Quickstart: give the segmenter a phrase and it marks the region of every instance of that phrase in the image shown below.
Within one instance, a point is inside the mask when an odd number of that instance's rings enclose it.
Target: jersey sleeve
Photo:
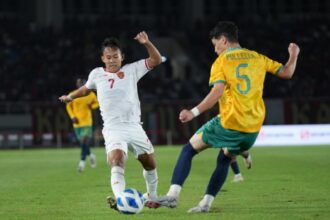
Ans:
[[[71,118],[75,117],[73,110],[73,101],[70,102],[66,104],[66,109],[69,116]]]
[[[222,66],[222,60],[220,56],[219,59],[218,57],[212,65],[211,68],[209,83],[209,86],[213,86],[215,83],[219,83],[220,82],[225,83],[226,80],[225,79],[224,72]]]
[[[95,79],[95,75],[96,73],[95,69],[91,71],[88,77],[88,79],[85,85],[88,89],[92,90],[96,90]]]
[[[66,104],[66,109],[68,114],[70,118],[73,118],[74,117],[73,108],[73,104],[74,103],[70,102]]]
[[[138,80],[142,78],[145,74],[151,70],[148,65],[146,59],[142,59],[142,60],[137,61],[131,64],[135,70],[136,76]]]
[[[71,118],[75,117],[73,109],[74,108],[73,103],[73,101],[69,102],[66,104],[66,109],[69,116]],[[71,94],[75,91],[73,91],[68,94]]]
[[[265,65],[265,70],[270,73],[275,75],[279,75],[277,74],[282,70],[283,66],[282,64],[267,57],[262,55],[263,57],[263,58]]]
[[[96,96],[94,92],[91,92],[91,101],[90,105],[91,103],[91,108],[94,109],[98,108],[99,106],[99,104]]]

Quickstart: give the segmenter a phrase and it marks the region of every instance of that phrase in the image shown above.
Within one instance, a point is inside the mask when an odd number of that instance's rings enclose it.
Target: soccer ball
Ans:
[[[142,195],[140,192],[133,188],[127,188],[118,196],[116,200],[119,211],[124,214],[136,214],[142,211],[144,204],[144,200]]]

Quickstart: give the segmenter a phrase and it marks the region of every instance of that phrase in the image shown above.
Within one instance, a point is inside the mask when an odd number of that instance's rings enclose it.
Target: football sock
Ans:
[[[81,149],[81,160],[85,160],[86,158],[85,148],[85,144],[82,144],[80,145]]]
[[[89,157],[90,155],[90,159],[91,157],[96,158],[96,155],[92,153],[90,153]]]
[[[90,149],[90,145],[86,143],[85,145],[86,147],[85,146],[86,150],[86,155],[90,155],[91,154]]]
[[[181,186],[176,184],[172,184],[170,187],[169,192],[168,190],[167,196],[175,197],[178,198],[182,188]]]
[[[151,200],[153,200],[157,198],[157,193],[158,179],[157,170],[155,169],[153,170],[148,170],[150,171],[144,170],[143,171],[143,175],[146,182],[147,191]]]
[[[110,183],[111,181],[111,187],[114,194],[116,198],[118,197],[120,193],[124,191],[125,187],[124,169],[118,166],[113,166],[111,170],[111,178]]]
[[[236,173],[236,175],[239,174],[240,174],[240,172],[238,164],[236,160],[235,160],[231,162],[230,165],[235,175]]]
[[[203,198],[199,203],[199,205],[200,207],[207,206],[211,207],[212,203],[214,199],[214,196],[207,194],[205,194]]]
[[[228,173],[229,165],[231,160],[232,159],[226,156],[225,156],[223,151],[222,149],[219,153],[217,160],[217,165],[212,175],[210,180],[205,194],[211,195],[215,197],[220,190],[226,179]]]
[[[85,143],[82,143],[81,146],[81,160],[85,160],[87,155],[88,155],[90,154],[89,145]]]
[[[79,165],[77,165],[83,169],[85,166],[85,161],[84,160],[80,160]]]
[[[173,173],[171,182],[172,186],[174,184],[182,186],[184,183],[189,174],[191,167],[192,158],[198,153],[195,149],[193,149],[191,144],[189,143],[187,143],[182,149],[181,153],[178,159],[175,167]]]
[[[86,159],[86,156],[90,155],[91,151],[90,153],[90,149],[91,139],[87,137],[85,137],[81,142],[80,144],[81,148],[81,159],[84,160]]]

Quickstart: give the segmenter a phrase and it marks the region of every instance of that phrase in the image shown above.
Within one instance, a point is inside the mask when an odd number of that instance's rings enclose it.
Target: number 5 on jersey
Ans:
[[[243,90],[241,87],[240,83],[237,83],[236,86],[237,90],[242,94],[247,94],[250,90],[251,86],[250,83],[251,85],[250,78],[245,74],[240,74],[240,70],[241,68],[245,68],[248,67],[248,64],[244,63],[240,64],[236,67],[236,76],[239,80],[240,79],[244,80],[246,84],[246,88]]]

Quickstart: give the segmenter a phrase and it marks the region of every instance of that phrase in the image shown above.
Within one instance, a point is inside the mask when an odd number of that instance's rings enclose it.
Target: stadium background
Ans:
[[[264,92],[267,108],[266,124],[326,124],[330,122],[330,95],[328,87],[330,79],[329,61],[330,53],[328,40],[330,36],[330,2],[325,0],[248,0],[181,0],[29,0],[1,0],[0,5],[0,137],[0,148],[58,147],[71,146],[74,141],[71,124],[64,107],[57,99],[61,95],[75,88],[75,80],[77,76],[87,76],[90,70],[100,65],[99,54],[100,44],[105,37],[112,36],[120,38],[125,45],[126,63],[147,56],[144,48],[132,39],[139,30],[146,30],[163,55],[169,60],[154,70],[139,82],[139,92],[142,105],[142,118],[145,128],[154,144],[174,144],[183,143],[207,119],[215,115],[215,111],[203,115],[191,123],[182,126],[177,119],[180,108],[193,106],[209,92],[208,81],[210,65],[216,56],[208,37],[208,33],[218,20],[234,20],[240,28],[240,41],[242,46],[258,51],[281,62],[285,62],[288,56],[287,47],[291,41],[296,42],[301,48],[301,53],[294,78],[288,82],[272,77],[267,77]],[[102,145],[102,138],[100,132],[102,126],[98,111],[95,111],[95,145]]]

